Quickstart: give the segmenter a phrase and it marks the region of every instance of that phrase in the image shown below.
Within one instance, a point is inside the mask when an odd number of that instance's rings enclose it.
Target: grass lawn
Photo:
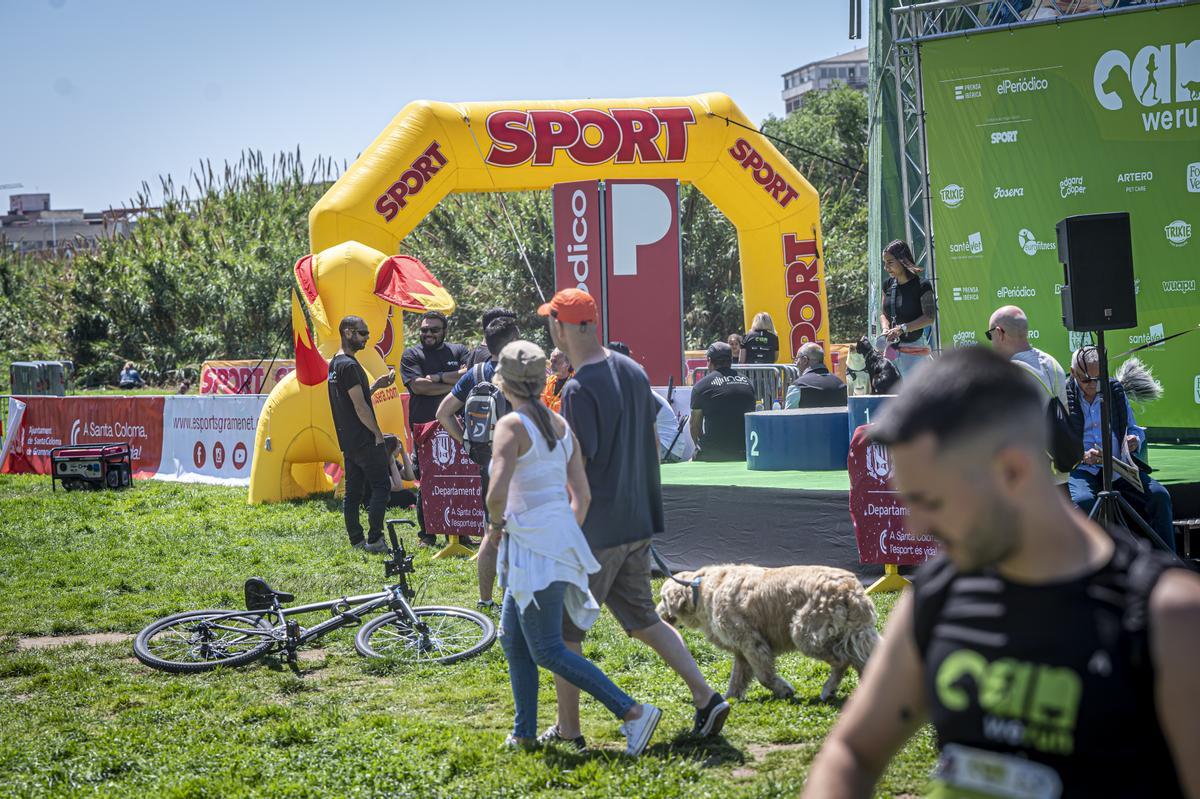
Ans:
[[[633,696],[664,708],[663,720],[648,753],[636,762],[622,756],[617,724],[595,700],[583,699],[584,731],[596,750],[581,755],[553,749],[528,754],[500,750],[513,712],[505,661],[498,643],[481,657],[451,666],[410,668],[357,656],[349,629],[326,636],[301,664],[301,676],[264,664],[194,676],[176,676],[150,670],[133,658],[130,641],[29,650],[18,645],[24,637],[109,632],[133,634],[159,616],[190,608],[241,606],[243,579],[257,574],[303,602],[376,590],[384,584],[380,560],[347,547],[337,506],[328,498],[266,506],[246,506],[245,490],[144,481],[125,493],[52,493],[47,477],[2,476],[0,485],[0,733],[0,796],[309,797],[549,797],[567,794],[600,797],[741,797],[796,796],[818,747],[857,680],[848,676],[834,705],[815,700],[828,668],[796,656],[783,657],[780,671],[798,690],[796,701],[776,701],[757,683],[734,708],[722,739],[702,742],[689,738],[692,710],[685,687],[648,649],[626,638],[606,612],[589,638],[584,651]],[[413,581],[419,604],[474,605],[473,563],[434,561],[422,552]],[[881,784],[881,797],[921,792],[935,757],[928,728],[902,752]],[[684,633],[709,681],[721,689],[729,677],[729,659],[695,633]],[[553,720],[552,679],[543,675],[542,727]],[[876,599],[884,617],[895,598]]]

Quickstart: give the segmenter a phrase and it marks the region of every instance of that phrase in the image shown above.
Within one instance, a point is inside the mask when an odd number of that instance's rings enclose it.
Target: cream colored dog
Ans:
[[[663,584],[657,614],[666,622],[700,629],[712,644],[735,655],[726,697],[741,698],[752,676],[781,698],[791,696],[795,689],[775,671],[775,656],[796,649],[806,656],[829,663],[832,671],[819,696],[824,702],[833,696],[847,669],[852,666],[860,673],[878,641],[875,608],[856,577],[843,569],[820,566],[797,566],[767,569],[751,565],[723,564],[675,574],[687,584],[699,577],[697,589],[668,579]]]

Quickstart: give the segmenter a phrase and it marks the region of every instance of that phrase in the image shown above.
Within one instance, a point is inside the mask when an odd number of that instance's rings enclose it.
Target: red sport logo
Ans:
[[[822,323],[822,313],[819,294],[818,269],[819,260],[815,240],[800,240],[793,234],[786,234],[782,237],[786,293],[789,298],[787,314],[791,330],[791,348],[795,353],[802,344],[811,341],[818,341],[818,332]]]
[[[688,126],[696,122],[691,108],[685,106],[644,109],[580,109],[569,112],[552,109],[495,111],[488,116],[485,126],[492,143],[485,160],[488,164],[504,167],[516,167],[531,161],[534,166],[552,165],[557,152],[563,149],[576,164],[591,166],[613,161],[618,164],[680,162],[685,160],[688,146]]]
[[[753,178],[784,209],[798,194],[766,159],[746,140],[739,138],[727,152],[745,169],[749,170]]]
[[[375,210],[390,222],[408,203],[407,198],[419,193],[433,176],[447,164],[448,160],[441,151],[439,143],[435,140],[424,152],[413,161],[411,166],[375,202]]]

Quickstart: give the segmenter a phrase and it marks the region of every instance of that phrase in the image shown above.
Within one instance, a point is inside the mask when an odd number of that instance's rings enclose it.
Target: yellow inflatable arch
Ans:
[[[325,261],[362,261],[360,269],[375,270],[445,195],[452,193],[547,189],[556,183],[582,180],[672,178],[695,185],[737,228],[746,323],[760,310],[771,313],[781,342],[780,359],[790,358],[801,343],[812,340],[829,343],[817,193],[725,94],[713,93],[687,97],[561,101],[515,101],[455,104],[417,100],[404,108],[310,211],[310,237],[316,278]],[[310,403],[293,402],[295,410],[264,415],[269,433],[260,419],[249,501],[283,500],[330,487],[317,461],[340,461],[326,406],[317,408],[319,391],[309,391]],[[340,345],[336,332],[324,324],[312,324],[312,343],[300,312],[313,310],[300,292],[304,307],[293,308],[297,351],[308,346],[330,359]],[[341,299],[334,303],[340,310],[365,304],[387,317],[389,304],[403,308],[405,304],[374,295],[365,278],[359,280],[361,301]],[[392,398],[381,404],[377,395],[376,408],[385,431],[402,431]],[[372,380],[387,367],[366,349],[359,357]],[[402,347],[397,344],[388,353],[387,362],[397,365]],[[454,307],[448,295],[425,306]],[[282,441],[287,435],[305,442],[298,447]],[[281,383],[267,401],[270,410],[276,392],[288,393]]]

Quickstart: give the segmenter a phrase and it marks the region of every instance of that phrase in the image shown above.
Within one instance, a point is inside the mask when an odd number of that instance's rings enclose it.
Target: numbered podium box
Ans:
[[[745,417],[747,448],[747,466],[749,470],[772,471],[794,470],[801,471],[838,471],[846,469],[849,445],[847,408],[811,408],[747,413]]]

